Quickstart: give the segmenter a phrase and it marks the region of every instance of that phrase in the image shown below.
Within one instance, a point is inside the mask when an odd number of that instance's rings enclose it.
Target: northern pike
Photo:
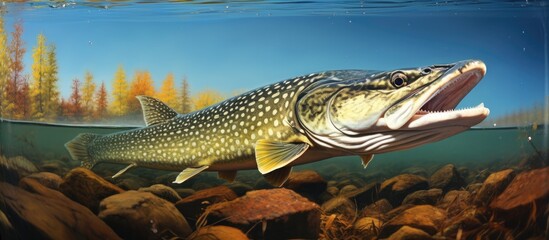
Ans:
[[[441,140],[466,130],[484,120],[490,111],[481,104],[472,108],[453,110],[457,105],[477,84],[486,73],[485,63],[476,59],[449,64],[383,71],[343,70],[321,72],[289,79],[259,88],[229,99],[207,108],[187,114],[179,114],[157,99],[145,96],[138,97],[142,107],[146,127],[105,135],[82,133],[65,145],[73,159],[81,161],[83,167],[91,168],[101,161],[128,165],[112,177],[116,177],[133,167],[143,167],[167,170],[181,171],[174,182],[180,183],[205,170],[218,172],[218,176],[229,181],[234,180],[237,170],[258,169],[272,185],[280,186],[285,182],[293,166],[337,156],[360,155],[365,168],[375,154],[401,150]]]

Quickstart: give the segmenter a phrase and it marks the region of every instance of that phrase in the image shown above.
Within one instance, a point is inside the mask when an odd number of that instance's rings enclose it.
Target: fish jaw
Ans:
[[[458,104],[478,83],[482,79],[486,72],[486,66],[482,61],[474,60],[468,60],[457,63],[436,81],[413,94],[404,100],[396,104],[387,110],[382,118],[378,120],[377,126],[386,126],[390,129],[395,130],[416,130],[432,128],[438,128],[450,126],[464,126],[468,128],[477,124],[484,120],[489,115],[489,109],[480,104],[473,108],[458,110],[453,110]]]

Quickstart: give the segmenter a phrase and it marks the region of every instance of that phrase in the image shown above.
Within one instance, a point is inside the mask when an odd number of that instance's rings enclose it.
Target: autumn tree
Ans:
[[[117,70],[113,81],[112,98],[112,103],[110,107],[112,114],[116,116],[120,116],[125,115],[128,111],[128,84],[126,78],[125,72],[122,66],[119,66]]]
[[[17,119],[30,119],[31,117],[32,111],[32,98],[31,98],[29,81],[26,78],[22,80],[22,84],[21,89],[19,92],[17,102],[17,106],[19,110],[17,115],[16,116]]]
[[[92,73],[88,71],[86,71],[84,79],[84,83],[82,87],[82,109],[83,107],[84,120],[89,121],[91,120],[94,110],[94,97],[96,86],[95,82],[94,82]]]
[[[178,100],[178,96],[177,91],[174,85],[174,77],[172,73],[169,73],[166,77],[161,86],[160,90],[157,95],[157,98],[169,106],[173,108],[177,108],[179,102]]]
[[[217,103],[223,100],[223,99],[222,95],[218,92],[214,90],[206,90],[199,92],[196,96],[193,102],[194,102],[194,109],[199,110],[207,107]]]
[[[31,87],[32,111],[32,118],[41,121],[45,121],[45,103],[44,99],[45,93],[45,74],[47,66],[46,65],[47,59],[46,46],[45,44],[46,40],[43,34],[39,34],[37,38],[37,45],[33,50],[32,59],[33,57],[32,72],[32,79],[33,79]]]
[[[10,75],[5,89],[6,93],[5,116],[8,118],[13,118],[17,115],[22,115],[18,112],[22,109],[17,107],[17,102],[21,95],[20,91],[21,91],[23,83],[23,79],[22,73],[24,68],[23,61],[23,56],[26,51],[24,47],[24,43],[22,39],[23,28],[21,22],[17,22],[14,26],[14,30],[12,33],[12,37],[8,49],[9,54],[10,58],[9,63]]]
[[[3,11],[0,10],[0,88],[0,117],[5,117],[5,109],[8,102],[7,97],[6,86],[8,82],[10,71],[10,56],[8,50],[8,45],[7,47],[8,42],[7,35],[4,28],[4,24]]]
[[[186,77],[184,77],[182,81],[181,93],[180,100],[181,98],[180,109],[180,113],[184,114],[192,111],[191,106],[192,108],[191,101],[189,85],[188,81]]]
[[[46,66],[44,94],[43,98],[44,102],[45,114],[44,116],[46,120],[51,121],[55,119],[57,114],[57,110],[59,107],[59,95],[60,95],[57,83],[58,83],[58,67],[56,55],[56,49],[55,45],[50,44],[47,48],[47,53],[46,51],[47,59]]]
[[[95,112],[94,117],[99,120],[104,119],[107,115],[107,104],[108,106],[107,93],[106,88],[104,82],[102,82],[101,85],[96,94],[95,101]]]
[[[129,113],[133,113],[137,112],[141,110],[141,106],[136,96],[144,95],[147,96],[154,96],[155,92],[152,79],[150,73],[147,71],[136,71],[133,80],[132,80],[128,97],[129,109]]]
[[[80,90],[80,82],[77,78],[73,80],[72,88],[72,92],[68,103],[69,112],[71,119],[77,121],[81,121],[83,116],[82,100],[82,96]]]

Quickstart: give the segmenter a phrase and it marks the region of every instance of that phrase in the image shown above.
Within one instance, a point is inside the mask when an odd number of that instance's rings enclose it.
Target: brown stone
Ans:
[[[123,192],[123,190],[87,169],[80,167],[71,170],[64,178],[64,180],[60,185],[60,191],[67,196],[77,202],[89,208],[92,212],[97,213],[98,211],[100,201],[109,196]]]
[[[31,178],[36,180],[43,185],[54,190],[59,190],[60,183],[64,180],[58,175],[53,173],[47,172],[37,172],[39,173],[34,173],[27,176],[24,178]]]
[[[474,200],[475,204],[483,206],[487,206],[490,202],[504,190],[515,176],[515,172],[511,169],[507,169],[502,171],[496,172],[489,175],[482,185],[481,189],[477,193]]]
[[[318,195],[325,191],[327,187],[327,183],[317,172],[310,170],[304,170],[306,171],[292,172],[288,179],[284,184],[283,187],[290,189],[298,193],[303,196],[307,197],[309,200],[316,201]]]
[[[139,188],[138,191],[144,192],[148,192],[152,193],[157,196],[174,203],[180,200],[181,200],[181,198],[177,192],[172,188],[162,184],[154,184],[154,185],[147,187],[143,188]]]
[[[441,209],[446,210],[448,217],[452,217],[458,214],[462,211],[471,206],[471,200],[472,196],[468,191],[464,190],[452,190],[447,193],[442,200],[438,203],[437,207]]]
[[[236,228],[231,227],[227,226],[207,226],[200,228],[188,238],[190,239],[195,240],[247,240],[248,238],[242,231]]]
[[[373,183],[369,184],[354,190],[346,193],[342,193],[343,191],[340,192],[340,196],[348,197],[351,201],[356,203],[358,209],[361,209],[377,200],[378,198],[378,193],[380,188],[380,184],[378,183]]]
[[[351,184],[343,186],[340,190],[339,193],[340,194],[344,196],[348,195],[348,194],[357,190],[359,188],[354,185]]]
[[[370,238],[376,236],[384,222],[376,218],[370,217],[364,217],[359,219],[353,224],[353,229],[358,232],[363,236],[361,237]]]
[[[510,225],[515,224],[519,224],[521,225],[529,222],[535,218],[535,222],[542,222],[542,216],[546,214],[549,197],[549,167],[543,168],[520,173],[516,176],[502,193],[494,199],[490,205],[490,207],[495,213],[498,218],[507,219],[506,223]]]
[[[348,198],[340,196],[337,196],[327,201],[321,205],[321,208],[325,214],[336,214],[340,215],[340,217],[347,219],[353,219],[357,209],[355,203],[348,199]]]
[[[379,237],[382,238],[387,237],[391,235],[399,229],[404,226],[408,226],[420,229],[431,235],[436,233],[442,226],[446,217],[446,212],[430,205],[420,205],[408,209],[404,211],[389,221],[384,225]]]
[[[381,185],[380,193],[379,194],[380,198],[386,198],[393,206],[397,206],[401,204],[404,198],[409,194],[419,190],[424,190],[428,189],[428,184],[427,180],[423,177],[415,175],[409,174],[402,174],[384,181]]]
[[[25,176],[29,175],[38,171],[37,167],[31,162],[25,158],[20,156],[8,158],[0,155],[0,181],[8,182],[13,184],[17,184],[20,179]]]
[[[432,205],[436,204],[438,200],[442,197],[442,191],[441,189],[433,188],[434,189],[424,190],[420,190],[410,194],[406,196],[402,203],[403,204],[407,204],[420,205],[427,204]]]
[[[392,209],[385,214],[383,215],[379,215],[383,218],[380,218],[385,222],[386,222],[392,219],[400,214],[406,210],[411,208],[415,206],[416,205],[408,204],[404,204]]]
[[[124,178],[120,179],[116,179],[116,181],[115,185],[124,190],[138,190],[139,188],[143,188],[149,186],[150,184],[146,179],[138,177],[133,177],[125,176]]]
[[[423,230],[407,226],[403,226],[397,231],[388,237],[387,240],[425,240],[434,239],[429,234],[424,231]]]
[[[192,225],[197,220],[207,207],[211,205],[216,203],[229,201],[233,200],[237,198],[236,194],[230,189],[226,186],[222,185],[220,186],[202,190],[196,192],[192,195],[188,197],[182,199],[176,202],[175,206],[189,221]]]
[[[432,174],[430,179],[429,184],[431,188],[437,188],[441,189],[445,192],[452,190],[461,188],[464,184],[464,181],[459,174],[456,168],[453,164],[447,164]]]
[[[470,207],[462,211],[457,215],[446,220],[446,223],[444,224],[445,228],[443,232],[445,236],[449,238],[456,239],[459,231],[470,231],[475,229],[481,226],[482,222],[486,221],[485,217],[480,211],[475,208]]]
[[[209,212],[208,218],[208,222],[219,222],[219,224],[227,225],[235,227],[247,232],[249,237],[255,239],[261,238],[270,239],[277,239],[300,238],[317,239],[320,231],[320,207],[316,204],[310,201],[289,189],[278,188],[275,189],[250,191],[244,196],[229,202],[218,203],[211,206],[206,210]]]
[[[159,239],[163,236],[169,233],[181,238],[187,237],[192,231],[190,227],[185,219],[172,203],[156,196],[152,193],[135,191],[131,190],[105,198],[100,202],[100,211],[98,216],[112,228],[117,234],[125,239]]]
[[[3,212],[15,231],[11,231],[5,237],[12,239],[120,239],[110,228],[87,208],[71,200],[59,192],[51,189],[44,186],[34,179],[30,178],[24,178],[20,182],[29,192],[4,182],[0,182],[0,211]]]
[[[367,217],[375,217],[379,218],[393,209],[392,205],[390,204],[388,200],[384,199],[381,199],[365,207],[362,211],[360,215],[360,216]]]

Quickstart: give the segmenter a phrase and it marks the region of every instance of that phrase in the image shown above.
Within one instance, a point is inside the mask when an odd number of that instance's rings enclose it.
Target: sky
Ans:
[[[26,44],[25,71],[29,73],[32,62],[31,53],[39,33],[44,34],[48,42],[56,45],[58,61],[61,94],[64,98],[70,96],[70,83],[75,78],[82,79],[86,71],[91,71],[97,83],[104,81],[109,91],[117,67],[122,64],[130,81],[135,70],[150,70],[157,90],[167,73],[173,73],[177,80],[187,77],[193,93],[209,88],[228,94],[235,91],[248,90],[296,76],[320,71],[342,69],[390,70],[400,68],[449,63],[467,59],[480,59],[487,64],[487,75],[461,103],[461,107],[475,106],[482,102],[490,109],[493,118],[542,102],[548,95],[547,24],[547,8],[504,9],[499,12],[475,7],[461,7],[454,10],[430,8],[416,12],[412,7],[398,11],[378,12],[370,9],[326,7],[321,11],[293,8],[298,10],[272,10],[270,6],[218,4],[200,6],[184,4],[137,4],[119,7],[95,8],[75,5],[63,8],[38,7],[27,4],[8,4],[8,12],[5,17],[7,30],[11,32],[14,21],[22,21],[24,28],[24,40]]]

